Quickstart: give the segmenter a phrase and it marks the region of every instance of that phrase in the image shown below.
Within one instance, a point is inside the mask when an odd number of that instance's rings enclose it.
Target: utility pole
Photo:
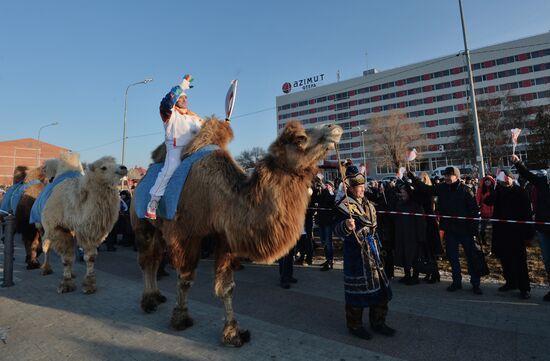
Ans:
[[[469,51],[467,41],[465,25],[463,13],[462,0],[459,0],[459,4],[462,28],[465,52],[463,53],[466,57],[470,90],[470,97],[472,116],[473,121],[474,125],[474,136],[476,151],[476,160],[479,164],[480,178],[485,177],[485,168],[482,148],[480,136],[479,123],[478,119],[476,102],[475,97],[475,91]]]

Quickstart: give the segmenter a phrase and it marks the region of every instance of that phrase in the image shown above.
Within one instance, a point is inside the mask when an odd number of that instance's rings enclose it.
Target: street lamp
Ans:
[[[125,94],[124,116],[123,127],[123,137],[122,154],[121,161],[124,166],[125,156],[126,133],[126,125],[127,105],[127,101],[128,91],[130,87],[141,84],[146,84],[151,82],[154,80],[151,78],[149,78],[142,81],[131,84],[127,86]]]
[[[365,134],[367,131],[367,129],[362,129],[359,127],[355,127],[360,131],[361,135],[361,144],[363,152],[363,164],[365,168],[367,167],[366,158],[366,149],[364,140]]]
[[[59,122],[52,122],[54,123],[47,124],[40,127],[38,133],[38,143],[39,147],[38,158],[38,166],[40,166],[41,158],[41,145],[40,138],[42,129],[47,127],[54,126],[55,126],[59,124]]]

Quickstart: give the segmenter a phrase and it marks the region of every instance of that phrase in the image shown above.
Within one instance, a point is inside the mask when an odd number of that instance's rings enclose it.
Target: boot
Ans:
[[[431,274],[429,280],[428,279],[427,283],[432,284],[439,282],[440,282],[440,276],[439,272],[434,272],[436,273]]]
[[[320,270],[321,271],[328,271],[333,269],[333,263],[332,261],[328,262],[328,261],[324,263]]]

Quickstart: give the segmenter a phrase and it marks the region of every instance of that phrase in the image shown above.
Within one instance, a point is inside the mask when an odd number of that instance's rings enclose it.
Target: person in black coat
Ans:
[[[506,284],[498,289],[502,292],[519,288],[521,299],[530,299],[530,284],[527,263],[527,258],[525,241],[531,239],[534,234],[532,225],[522,224],[499,222],[494,222],[493,226],[492,247],[492,252],[500,259]],[[520,220],[526,221],[531,220],[531,206],[527,192],[515,183],[510,171],[502,170],[503,180],[498,181],[496,188],[492,190],[490,195],[483,200],[486,204],[494,207],[493,217],[497,219]]]
[[[327,271],[333,269],[333,237],[332,239],[333,231],[333,209],[335,205],[335,200],[334,185],[331,181],[327,181],[318,198],[318,208],[315,220],[319,227],[319,235],[322,246],[323,244],[326,261],[321,266],[321,271]]]
[[[550,222],[550,185],[546,176],[538,176],[530,172],[516,155],[512,155],[511,159],[519,174],[526,179],[535,187],[535,193],[532,202],[536,221],[545,222]],[[548,277],[550,278],[550,226],[546,225],[536,225],[536,229],[543,259]],[[550,291],[544,297],[544,301],[550,301]]]
[[[470,281],[474,294],[479,295],[483,294],[480,288],[480,275],[474,271],[474,260],[476,256],[476,249],[474,237],[478,232],[478,222],[464,219],[442,218],[440,224],[440,228],[445,231],[446,253],[452,268],[452,276],[453,282],[446,290],[452,292],[462,289],[462,279],[458,248],[461,243],[468,262],[468,268],[470,276]],[[438,196],[438,208],[441,215],[477,218],[479,215],[479,209],[472,190],[464,185],[460,181],[460,170],[456,167],[447,167],[444,172],[445,179],[444,182],[433,186],[426,185],[415,176],[412,172],[408,171],[407,176],[413,180],[413,185],[415,189],[429,196]]]

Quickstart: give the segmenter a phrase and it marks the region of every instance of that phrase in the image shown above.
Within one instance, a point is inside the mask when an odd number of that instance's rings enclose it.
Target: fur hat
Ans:
[[[354,165],[351,165],[347,167],[346,172],[346,176],[345,176],[347,184],[349,187],[353,187],[359,185],[365,184],[365,180],[364,176],[360,173],[358,168]]]

